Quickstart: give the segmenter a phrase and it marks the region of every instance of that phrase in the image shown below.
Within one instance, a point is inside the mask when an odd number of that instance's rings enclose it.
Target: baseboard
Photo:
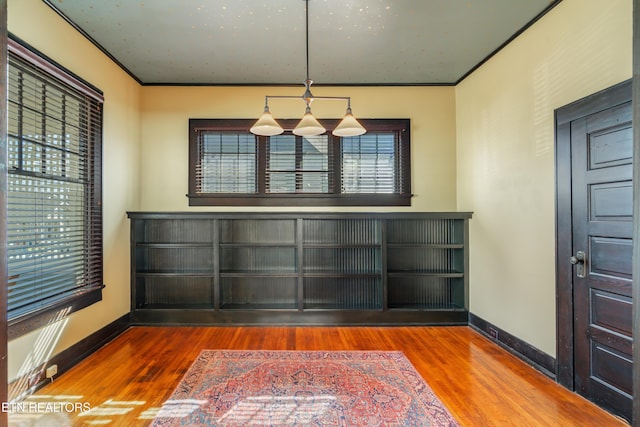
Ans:
[[[35,368],[21,377],[16,379],[9,384],[10,396],[15,400],[32,393],[46,385],[50,380],[46,378],[46,369],[53,365],[57,365],[57,377],[70,369],[84,359],[125,331],[130,325],[130,314],[128,313],[114,321],[54,356],[42,365]]]
[[[555,381],[557,378],[557,366],[555,358],[532,346],[519,338],[514,336],[479,317],[469,312],[469,326],[508,351],[512,354],[525,362]]]
[[[307,310],[303,311],[291,310],[239,309],[220,310],[203,309],[141,309],[131,310],[131,326],[223,326],[227,325],[240,326],[378,326],[405,325],[468,325],[468,312],[462,309],[456,310],[342,310]]]

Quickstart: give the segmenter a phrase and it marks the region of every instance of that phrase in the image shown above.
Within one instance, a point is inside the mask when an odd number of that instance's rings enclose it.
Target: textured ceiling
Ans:
[[[300,84],[306,77],[305,40],[305,0],[43,0],[89,37],[142,84]],[[510,39],[558,1],[552,0],[309,0],[309,73],[316,85],[341,85],[454,84]]]

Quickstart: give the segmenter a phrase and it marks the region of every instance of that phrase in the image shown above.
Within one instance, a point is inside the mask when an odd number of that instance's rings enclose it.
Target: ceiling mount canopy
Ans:
[[[366,129],[359,123],[352,113],[350,102],[350,97],[333,97],[321,96],[315,97],[311,92],[310,88],[313,82],[309,76],[309,15],[308,6],[309,0],[304,0],[305,6],[306,61],[306,78],[304,82],[305,88],[305,92],[301,97],[291,96],[265,96],[265,104],[262,116],[258,120],[250,129],[251,133],[262,136],[272,136],[280,134],[284,132],[284,130],[273,117],[270,112],[268,104],[269,99],[277,98],[286,99],[302,99],[306,105],[304,116],[293,130],[293,134],[301,136],[313,136],[322,134],[327,131],[318,120],[312,114],[310,105],[315,100],[339,100],[348,102],[345,116],[335,128],[332,132],[335,136],[345,137],[350,136],[357,136],[366,133]]]

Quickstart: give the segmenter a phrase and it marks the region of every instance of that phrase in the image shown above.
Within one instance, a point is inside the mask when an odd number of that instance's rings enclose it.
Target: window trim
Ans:
[[[102,167],[103,119],[102,105],[104,101],[103,93],[98,89],[48,57],[10,33],[7,42],[7,51],[26,63],[38,69],[51,78],[92,99],[98,103],[100,108],[100,130],[92,129],[92,133],[98,133],[96,143],[91,145],[92,150],[87,159],[87,163],[92,164],[92,174],[90,188],[85,188],[89,202],[89,210],[94,211],[93,217],[87,219],[86,224],[92,224],[84,230],[86,234],[91,234],[99,244],[99,248],[90,249],[85,256],[92,261],[95,257],[95,250],[99,251],[100,263],[102,264]],[[91,277],[99,277],[99,284],[88,283],[64,294],[61,298],[40,301],[40,305],[32,311],[26,311],[7,320],[8,332],[8,339],[14,339],[47,325],[102,300],[102,291],[104,287],[102,265],[98,271]],[[84,215],[89,215],[85,209]]]
[[[7,47],[8,53],[12,53],[56,79],[84,94],[93,98],[100,103],[104,102],[103,92],[65,68],[12,34],[8,34]]]
[[[204,130],[238,132],[246,132],[256,120],[252,119],[189,119],[189,162],[188,197],[190,206],[410,206],[412,197],[411,188],[410,119],[358,119],[369,132],[397,131],[403,133],[399,143],[401,147],[397,161],[404,172],[400,177],[399,188],[403,189],[402,193],[391,194],[371,193],[266,193],[264,183],[266,171],[266,137],[257,137],[256,157],[257,185],[258,193],[196,193],[196,165],[199,160],[197,138],[198,132]],[[278,121],[285,130],[292,130],[298,122],[298,119],[285,119]],[[321,121],[329,133],[339,123],[340,119],[322,119]],[[329,144],[339,149],[336,137],[330,137]],[[335,163],[332,168],[334,174],[339,172],[340,168]],[[340,162],[340,156],[338,152],[333,157],[334,162]]]

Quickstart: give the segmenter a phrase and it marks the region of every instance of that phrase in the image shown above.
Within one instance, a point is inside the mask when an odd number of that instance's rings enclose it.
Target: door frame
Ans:
[[[555,139],[556,215],[556,311],[557,345],[556,353],[557,381],[570,390],[574,390],[574,352],[573,277],[573,266],[568,262],[572,254],[572,225],[571,128],[572,121],[603,110],[628,102],[632,99],[632,80],[630,79],[555,110]]]

